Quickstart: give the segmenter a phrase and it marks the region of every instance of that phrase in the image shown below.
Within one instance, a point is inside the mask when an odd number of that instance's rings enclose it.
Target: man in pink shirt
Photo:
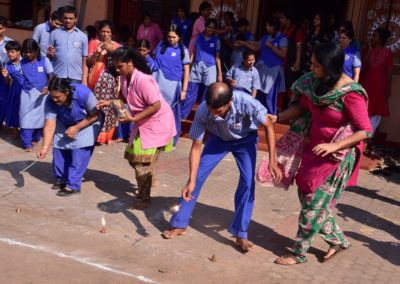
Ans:
[[[153,52],[155,48],[161,40],[162,38],[163,40],[163,35],[161,30],[158,24],[153,22],[151,17],[149,14],[145,14],[143,20],[143,22],[139,27],[137,35],[137,39],[138,41],[144,39],[148,40],[150,44],[150,51]]]
[[[189,45],[189,52],[190,56],[192,56],[194,49],[194,43],[197,37],[205,30],[205,26],[206,20],[210,17],[211,13],[211,9],[212,7],[211,3],[207,2],[208,1],[204,1],[200,4],[199,8],[200,16],[195,22],[193,28],[192,34]]]

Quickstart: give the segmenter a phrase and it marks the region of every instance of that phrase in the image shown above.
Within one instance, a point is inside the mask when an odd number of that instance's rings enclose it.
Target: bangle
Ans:
[[[182,90],[182,92],[188,92],[186,90]]]

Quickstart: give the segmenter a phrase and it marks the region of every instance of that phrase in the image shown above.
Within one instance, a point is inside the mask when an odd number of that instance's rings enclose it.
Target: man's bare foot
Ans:
[[[140,201],[136,201],[131,208],[132,209],[138,210],[142,210],[149,207],[151,203],[150,200],[138,200]]]
[[[238,248],[243,252],[245,253],[248,252],[254,248],[255,246],[254,244],[246,239],[241,238],[237,237],[235,243]]]
[[[164,231],[162,234],[162,237],[166,239],[171,239],[176,237],[177,236],[178,236],[186,234],[187,231],[186,228],[172,228],[172,229]]]

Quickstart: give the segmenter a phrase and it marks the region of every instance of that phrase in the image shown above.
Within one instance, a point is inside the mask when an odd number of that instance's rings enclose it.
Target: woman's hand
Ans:
[[[217,81],[219,82],[223,82],[223,78],[222,74],[218,74]]]
[[[269,119],[272,123],[276,123],[278,120],[278,116],[276,115],[268,114],[266,115],[267,119]]]
[[[280,183],[280,182],[282,179],[282,172],[276,163],[277,162],[271,161],[270,161],[268,166],[271,176],[276,183]]]
[[[337,151],[340,149],[338,145],[335,143],[321,143],[323,144],[319,144],[312,149],[312,151],[318,156],[320,156],[324,157]]]
[[[71,139],[75,139],[76,136],[79,131],[79,130],[76,126],[72,126],[70,127],[65,131],[65,135],[69,138]]]
[[[181,91],[180,100],[180,101],[184,101],[186,98],[187,92],[185,91]]]
[[[43,159],[45,158],[48,151],[48,147],[44,146],[42,146],[40,150],[37,153],[38,160],[39,159]]]
[[[1,71],[1,73],[4,78],[8,78],[9,77],[9,73],[7,69],[6,68],[2,68]]]
[[[101,100],[97,102],[96,107],[97,109],[106,108],[110,105],[111,101],[112,100]]]
[[[41,94],[42,95],[47,95],[48,93],[48,87],[46,86],[42,89]]]
[[[122,123],[127,123],[134,122],[134,118],[131,115],[129,111],[125,110],[124,109],[125,115],[124,117],[118,117],[118,121]]]

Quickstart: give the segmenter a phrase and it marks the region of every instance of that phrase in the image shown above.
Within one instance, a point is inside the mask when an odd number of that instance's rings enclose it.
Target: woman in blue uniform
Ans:
[[[21,67],[24,78],[24,82],[21,94],[19,113],[20,127],[20,134],[25,151],[32,152],[33,142],[37,142],[41,139],[44,122],[44,107],[45,97],[48,93],[47,83],[53,74],[53,67],[48,58],[41,55],[40,48],[36,41],[32,39],[27,39],[23,41],[22,48],[23,59],[21,61]]]
[[[184,4],[177,6],[177,10],[176,17],[173,18],[171,22],[172,25],[176,25],[178,27],[182,34],[181,39],[183,43],[187,48],[189,45],[192,29],[192,24],[193,24],[191,19],[187,18],[187,10]]]
[[[58,78],[53,78],[49,83],[49,88],[50,96],[46,99],[45,110],[45,122],[43,140],[42,146],[37,155],[39,159],[43,159],[47,154],[52,143],[53,143],[53,174],[57,179],[57,183],[53,185],[52,189],[59,189],[57,195],[62,196],[68,196],[80,192],[81,188],[82,178],[86,170],[93,152],[96,141],[102,126],[102,116],[100,112],[96,107],[97,100],[89,88],[81,84],[70,84],[68,79]]]
[[[343,67],[343,72],[355,81],[358,82],[359,80],[361,68],[361,59],[360,52],[354,46],[352,43],[354,39],[354,30],[346,30],[339,33],[339,45],[344,51],[345,55],[345,59]]]
[[[222,82],[222,73],[220,55],[221,44],[219,39],[215,34],[215,30],[217,26],[217,21],[210,17],[206,22],[206,27],[204,32],[199,35],[195,41],[193,54],[191,60],[192,65],[188,87],[187,94],[182,106],[181,113],[183,119],[186,119],[190,113],[199,94],[203,100],[205,91],[208,86],[217,81]]]
[[[261,89],[260,80],[259,74],[257,70],[254,66],[255,62],[255,53],[247,49],[242,55],[243,59],[242,64],[238,66],[234,66],[228,71],[226,75],[226,79],[228,83],[235,93],[245,95],[251,95],[254,99],[257,95],[257,91]]]
[[[157,47],[155,51],[155,61],[153,69],[153,76],[156,80],[159,86],[162,95],[166,101],[171,107],[174,113],[175,122],[177,134],[174,138],[174,146],[175,146],[179,137],[181,128],[181,106],[179,102],[185,100],[189,77],[189,66],[190,62],[188,49],[184,45],[182,41],[182,35],[178,27],[172,24],[165,40],[162,41]]]
[[[288,40],[285,35],[279,32],[279,21],[276,19],[271,17],[266,20],[266,33],[258,43],[254,44],[250,42],[245,42],[245,47],[256,52],[260,51],[259,59],[255,65],[259,73],[261,85],[261,89],[258,93],[256,98],[268,109],[268,113],[273,114],[277,114],[277,102],[278,94],[285,91],[284,62],[287,53],[288,45]]]

